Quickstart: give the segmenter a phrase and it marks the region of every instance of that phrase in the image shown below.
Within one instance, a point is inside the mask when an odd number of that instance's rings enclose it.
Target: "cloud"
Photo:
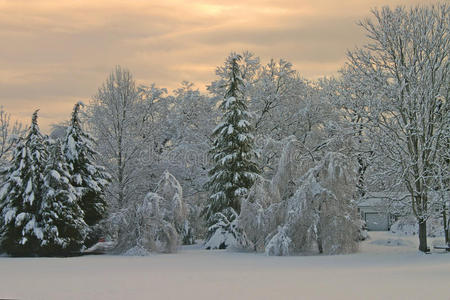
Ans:
[[[271,58],[284,58],[293,63],[303,76],[311,78],[333,74],[344,63],[346,50],[364,42],[364,35],[356,25],[356,21],[368,16],[370,7],[386,5],[424,3],[418,0],[349,0],[345,1],[323,0],[196,0],[192,1],[172,0],[159,1],[139,0],[128,1],[110,0],[67,0],[63,1],[25,0],[0,0],[0,104],[17,117],[26,120],[36,107],[41,107],[41,121],[43,128],[48,129],[50,124],[67,118],[75,101],[90,99],[115,65],[123,65],[131,70],[139,83],[155,83],[170,90],[176,88],[182,80],[188,80],[201,87],[213,79],[215,67],[221,64],[230,51],[250,50],[262,58],[263,63]]]

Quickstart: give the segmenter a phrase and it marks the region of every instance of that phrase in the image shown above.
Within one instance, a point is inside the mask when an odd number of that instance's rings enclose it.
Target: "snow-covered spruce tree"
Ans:
[[[63,152],[68,164],[68,170],[71,175],[71,183],[77,190],[81,197],[79,201],[79,205],[84,213],[84,220],[88,226],[93,226],[105,216],[106,203],[104,199],[105,189],[109,181],[110,176],[103,167],[95,164],[94,157],[97,153],[93,148],[93,139],[82,128],[79,113],[82,103],[80,102],[75,105],[72,115],[70,125],[67,129],[63,144]]]
[[[7,253],[14,256],[32,256],[37,254],[43,238],[43,232],[40,226],[40,220],[39,211],[42,201],[43,171],[48,154],[46,138],[40,132],[37,121],[37,110],[33,114],[31,124],[25,137],[20,139],[14,151],[12,160],[5,173],[5,182],[0,192],[0,234],[1,249]]]
[[[232,53],[226,60],[226,69],[228,73],[228,80],[226,84],[226,93],[220,107],[224,112],[221,123],[213,130],[214,143],[211,152],[214,165],[209,173],[211,177],[206,186],[210,190],[211,194],[205,214],[209,228],[207,238],[206,247],[211,249],[218,248],[225,248],[231,244],[228,234],[233,234],[235,242],[240,239],[239,232],[233,229],[232,221],[236,218],[240,211],[241,198],[245,196],[257,177],[259,170],[255,161],[256,153],[253,149],[254,139],[252,133],[251,116],[247,109],[247,105],[242,92],[243,84],[239,62],[242,56]]]
[[[80,195],[70,183],[71,176],[68,170],[69,168],[61,148],[61,143],[58,139],[54,144],[50,146],[50,153],[43,173],[44,179],[42,190],[42,202],[39,215],[41,219],[43,238],[39,254],[44,256],[63,255],[69,255],[73,252],[79,251],[87,235],[89,228],[83,219],[84,214],[78,204]]]

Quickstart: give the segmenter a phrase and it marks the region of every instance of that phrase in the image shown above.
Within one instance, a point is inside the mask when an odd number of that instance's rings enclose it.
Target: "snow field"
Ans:
[[[407,246],[384,246],[374,241],[400,238],[387,233],[372,232],[371,239],[362,243],[359,253],[349,255],[327,256],[309,256],[269,257],[262,254],[232,252],[220,250],[208,251],[195,247],[183,247],[177,254],[160,254],[143,257],[110,256],[106,255],[68,258],[0,258],[0,298],[39,299],[450,299],[450,255],[443,252],[436,252],[430,255],[421,254],[417,250],[416,244],[402,243]],[[404,237],[409,241],[415,241],[418,237]]]

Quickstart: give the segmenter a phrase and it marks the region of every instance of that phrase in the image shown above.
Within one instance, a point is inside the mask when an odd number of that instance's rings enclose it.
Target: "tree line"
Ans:
[[[111,227],[98,224],[108,220],[107,216],[143,199],[148,192],[156,190],[158,179],[167,170],[180,182],[188,209],[187,214],[194,236],[217,241],[217,232],[227,232],[235,236],[244,233],[237,223],[243,201],[249,197],[256,182],[277,176],[288,142],[295,138],[295,155],[288,162],[301,166],[295,176],[305,176],[310,168],[323,164],[330,153],[338,153],[354,164],[354,193],[349,196],[356,202],[374,192],[384,191],[395,214],[414,215],[419,225],[420,251],[427,251],[427,220],[438,217],[443,219],[448,244],[450,133],[449,75],[450,63],[449,6],[445,4],[430,6],[384,8],[372,11],[372,18],[359,23],[369,39],[368,44],[347,52],[347,59],[338,76],[311,81],[304,78],[285,60],[271,60],[264,64],[251,52],[233,53],[216,70],[216,80],[207,85],[207,93],[202,93],[191,83],[185,82],[171,93],[152,84],[137,86],[131,72],[121,66],[116,67],[83,110],[77,104],[70,122],[55,125],[50,139],[39,132],[36,113],[25,135],[18,139],[8,139],[8,135],[19,136],[23,129],[18,125],[11,125],[5,112],[0,113],[1,145],[0,159],[6,167],[2,174],[1,204],[2,214],[2,247],[8,252],[35,253],[47,243],[49,249],[77,249],[99,228]],[[60,223],[52,219],[57,210],[52,203],[58,203],[65,215],[79,217]],[[71,241],[77,246],[63,246],[64,233],[73,230],[81,234]],[[280,199],[293,198],[292,189],[281,189],[286,191]],[[293,177],[290,184],[298,188],[303,184]],[[43,224],[51,224],[40,231],[39,222],[44,219]],[[101,232],[113,238],[117,235],[113,232]]]

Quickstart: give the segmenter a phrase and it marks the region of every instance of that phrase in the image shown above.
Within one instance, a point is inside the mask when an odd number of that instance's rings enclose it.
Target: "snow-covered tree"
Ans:
[[[302,116],[303,110],[307,108],[305,104],[310,88],[307,81],[303,79],[293,67],[291,63],[283,59],[276,61],[272,59],[265,65],[261,66],[253,83],[249,89],[249,97],[251,98],[250,109],[255,116],[255,131],[257,136],[262,136],[271,138],[276,140],[280,140],[291,135],[298,135],[299,140],[303,130],[307,131],[303,123],[307,120]]]
[[[94,156],[97,156],[97,152],[93,148],[93,140],[90,135],[83,130],[79,114],[82,103],[78,102],[73,109],[71,120],[66,132],[63,142],[63,152],[68,165],[68,170],[71,177],[71,185],[76,188],[81,197],[79,200],[79,205],[83,211],[85,223],[92,226],[105,217],[106,204],[105,199],[105,190],[110,178],[109,174],[105,171],[104,167],[97,165],[94,160]]]
[[[212,143],[211,132],[216,125],[217,114],[216,101],[196,90],[191,83],[183,82],[182,87],[175,90],[175,96],[172,102],[173,105],[170,110],[166,120],[167,124],[167,132],[169,132],[170,143],[163,152],[161,158],[164,160],[166,168],[172,173],[183,186],[185,197],[193,195],[204,191],[203,186],[207,178],[207,171],[209,168],[209,162],[206,158]]]
[[[117,66],[109,76],[93,98],[88,108],[88,118],[89,126],[96,140],[96,150],[100,153],[98,159],[111,175],[111,184],[108,189],[109,206],[113,209],[119,209],[137,196],[144,196],[148,188],[148,184],[154,155],[160,151],[162,142],[158,139],[165,139],[158,127],[154,125],[156,121],[160,121],[164,116],[160,116],[155,110],[159,107],[161,96],[165,91],[154,86],[137,88],[131,72],[126,69]],[[159,177],[154,177],[155,182]]]
[[[163,88],[158,88],[154,83],[150,85],[139,85],[138,90],[139,99],[135,106],[137,109],[133,114],[137,116],[137,119],[129,129],[127,139],[135,144],[135,152],[130,159],[130,163],[139,162],[139,171],[134,170],[134,174],[129,174],[133,177],[132,184],[134,187],[133,195],[139,192],[139,197],[144,197],[149,190],[154,190],[160,177],[169,167],[172,161],[169,153],[172,148],[179,144],[176,141],[177,129],[172,121],[171,112],[175,109],[174,96],[167,96],[167,89]],[[171,171],[176,171],[172,168]]]
[[[211,177],[207,185],[211,193],[208,205],[205,214],[210,228],[207,239],[211,238],[216,230],[214,226],[218,218],[216,214],[220,214],[227,218],[232,217],[234,213],[240,213],[240,200],[248,193],[248,189],[252,186],[258,175],[259,171],[257,164],[255,162],[256,154],[253,148],[254,144],[254,137],[252,133],[251,115],[247,110],[247,104],[242,91],[243,82],[239,63],[243,56],[232,53],[227,59],[225,64],[228,77],[224,99],[220,106],[224,113],[222,117],[222,121],[213,131],[214,142],[211,150],[212,158],[214,165],[210,172]]]
[[[241,84],[240,91],[244,97],[249,97],[253,92],[254,86],[259,80],[259,75],[261,67],[260,61],[259,57],[257,57],[252,53],[248,51],[244,51],[241,55],[239,62],[240,68],[240,77],[242,81]],[[229,66],[227,61],[224,62],[226,63],[216,68],[215,73],[218,78],[212,82],[207,86],[207,90],[219,101],[223,101],[223,98],[227,91],[230,74]]]
[[[304,252],[315,252],[332,254],[352,252],[356,250],[361,225],[353,198],[356,191],[354,165],[348,157],[342,154],[334,152],[327,153],[319,162],[313,163],[306,157],[297,156],[301,153],[300,143],[292,136],[286,143],[281,156],[276,173],[271,180],[263,179],[258,179],[251,189],[247,198],[242,202],[241,213],[238,219],[238,224],[256,251],[264,251],[269,255],[286,255]]]
[[[109,225],[113,227],[109,231],[117,230],[117,244],[113,252],[126,255],[147,255],[152,252],[159,252],[168,253],[175,252],[180,244],[180,239],[174,225],[164,218],[164,213],[160,209],[160,204],[164,202],[164,198],[155,193],[148,193],[143,200],[131,202],[124,208],[111,214]]]
[[[43,174],[44,179],[42,189],[42,202],[39,211],[39,216],[43,235],[43,239],[40,246],[39,254],[44,256],[63,255],[69,255],[80,250],[87,235],[89,228],[84,219],[84,213],[79,204],[80,195],[77,191],[71,184],[71,175],[69,171],[70,168],[63,153],[60,141],[56,141],[56,142],[50,146],[49,156]]]
[[[329,152],[319,163],[298,179],[299,185],[294,195],[287,200],[285,224],[287,233],[292,240],[292,252],[303,251],[316,251],[327,254],[335,254],[350,253],[356,251],[358,244],[360,225],[361,225],[354,200],[356,188],[355,164],[346,156],[339,153]]]
[[[348,53],[349,62],[346,67],[359,83],[353,88],[363,90],[372,95],[357,113],[366,120],[365,124],[366,132],[376,147],[373,159],[374,178],[383,180],[378,185],[390,190],[408,191],[409,207],[416,217],[419,224],[419,249],[427,252],[426,221],[433,212],[436,205],[430,196],[430,192],[438,186],[438,182],[448,180],[448,172],[437,171],[444,160],[441,155],[448,155],[448,149],[450,110],[449,96],[450,86],[450,36],[449,32],[450,10],[446,3],[434,6],[418,6],[410,9],[399,7],[393,10],[387,7],[373,11],[374,21],[367,20],[361,23],[371,42],[360,49]]]
[[[291,238],[290,238],[286,232],[286,227],[284,226],[279,226],[278,228],[278,232],[271,238],[266,247],[265,250],[266,255],[271,256],[285,256],[289,255],[290,250],[292,242]]]
[[[160,204],[160,208],[165,211],[165,219],[173,224],[183,244],[194,244],[194,239],[191,227],[187,218],[188,208],[184,199],[182,187],[177,179],[170,173],[166,170],[162,175],[155,193],[161,196],[165,201]]]
[[[328,254],[336,254],[354,252],[357,248],[357,244],[359,236],[360,223],[355,204],[353,200],[355,187],[354,165],[350,163],[348,158],[342,154],[330,152],[318,164],[297,180],[299,184],[297,189],[293,196],[288,199],[282,208],[285,210],[282,230],[272,237],[268,236],[268,240],[265,253],[278,255],[280,254],[272,249],[284,249],[289,240],[289,253],[308,252],[316,252]]]
[[[225,209],[220,212],[216,213],[210,218],[209,223],[212,224],[208,229],[208,238],[204,246],[207,249],[217,249],[234,248],[238,249],[243,248],[251,248],[251,243],[248,239],[245,233],[239,225],[238,218],[237,214],[233,208],[230,207]]]
[[[56,140],[58,139],[62,141],[65,137],[67,132],[67,129],[70,125],[70,120],[64,120],[64,121],[52,124],[49,136],[51,139]]]
[[[135,153],[136,142],[129,139],[133,133],[133,126],[136,118],[138,95],[132,75],[129,71],[118,66],[109,76],[105,83],[99,88],[98,92],[93,99],[90,106],[90,116],[89,121],[96,138],[101,146],[99,150],[101,154],[100,158],[105,165],[112,176],[112,182],[110,195],[115,201],[119,208],[125,203],[133,176],[131,174],[135,168],[130,168],[130,164],[134,161],[132,158]]]
[[[294,69],[291,63],[283,59],[277,60],[272,59],[265,65],[261,64],[259,58],[248,52],[244,52],[240,63],[242,70],[242,83],[241,92],[248,101],[248,111],[253,115],[252,124],[254,128],[255,144],[255,150],[261,154],[258,163],[262,176],[267,177],[272,177],[277,168],[277,164],[284,145],[283,140],[294,135],[302,144],[301,149],[303,153],[307,153],[314,160],[318,160],[327,151],[339,151],[340,139],[336,137],[336,128],[335,124],[339,116],[324,93],[322,84],[318,82],[307,81]],[[220,78],[207,87],[216,99],[224,95],[229,74],[226,65],[217,69],[216,73]]]
[[[2,106],[0,106],[0,163],[3,165],[11,158],[9,157],[18,141],[20,136],[23,134],[23,127],[21,123],[17,122],[11,122],[11,115],[4,110]]]
[[[10,165],[5,172],[5,182],[0,191],[0,220],[1,224],[0,229],[1,233],[0,237],[1,247],[6,253],[16,256],[28,256],[37,255],[44,236],[40,222],[40,215],[39,213],[42,201],[42,190],[44,181],[43,174],[46,160],[48,155],[46,138],[41,133],[39,129],[37,119],[38,117],[37,112],[34,112],[30,126],[25,137],[20,139],[14,151],[13,157]]]
[[[207,155],[212,143],[211,133],[216,125],[218,112],[215,99],[202,93],[191,83],[183,82],[181,87],[174,90],[174,98],[160,102],[170,102],[170,108],[167,114],[156,124],[160,129],[155,131],[155,135],[162,135],[167,141],[160,154],[154,150],[153,155],[155,160],[151,163],[152,167],[151,172],[159,175],[161,171],[168,170],[179,182],[183,189],[183,197],[187,210],[190,224],[195,235],[200,237],[204,232],[204,219],[199,216],[206,202],[208,195],[204,188],[204,184],[208,179],[208,170],[212,167]]]
[[[326,79],[322,80],[322,85],[329,100],[336,109],[340,118],[335,124],[338,130],[336,136],[343,143],[344,147],[343,152],[355,158],[358,165],[357,176],[358,176],[357,187],[359,198],[363,198],[367,194],[368,185],[366,177],[369,166],[370,158],[373,152],[373,145],[370,141],[370,137],[365,126],[368,120],[367,115],[362,113],[364,110],[368,101],[377,95],[370,89],[362,88],[361,83],[357,77],[347,68],[340,70],[341,76],[339,79]]]
[[[182,189],[175,177],[168,172],[165,172],[158,184],[156,191],[148,193],[143,200],[134,201],[129,203],[125,208],[111,214],[110,220],[108,224],[113,227],[110,231],[117,231],[117,244],[114,251],[122,254],[133,255],[143,255],[153,252],[175,252],[180,244],[185,240],[190,239],[189,232],[189,224],[186,218],[186,213],[185,204],[182,197]]]
[[[300,143],[293,135],[287,139],[282,140],[284,146],[277,164],[275,174],[269,179],[259,177],[251,188],[247,197],[242,203],[241,210],[239,217],[239,225],[245,232],[249,240],[253,245],[255,251],[264,251],[267,241],[267,237],[272,235],[283,222],[285,218],[287,199],[293,196],[299,185],[295,182],[314,164],[310,164],[308,160],[302,161]]]

